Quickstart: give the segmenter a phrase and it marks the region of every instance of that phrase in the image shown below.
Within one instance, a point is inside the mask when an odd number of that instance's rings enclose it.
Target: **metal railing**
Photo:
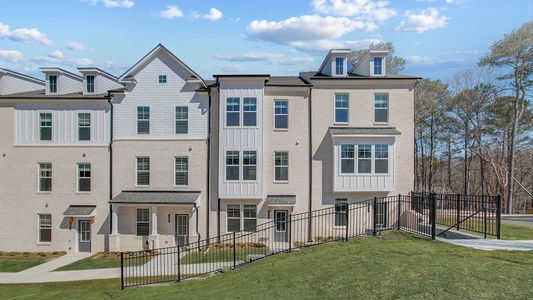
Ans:
[[[233,232],[191,243],[187,245],[121,253],[121,288],[126,287],[178,281],[238,267],[245,264],[273,255],[325,243],[337,241],[345,241],[359,236],[376,234],[381,231],[395,229],[409,232],[432,238],[436,237],[437,224],[449,217],[449,198],[444,195],[414,193],[408,196],[402,195],[376,198],[302,213],[290,214],[238,232]],[[468,206],[458,202],[462,208],[460,229],[466,229],[465,217],[479,208],[473,199],[466,198],[469,202]],[[494,233],[491,216],[484,219],[485,236]],[[491,200],[483,198],[483,203],[492,203]],[[469,230],[479,228],[470,225]]]

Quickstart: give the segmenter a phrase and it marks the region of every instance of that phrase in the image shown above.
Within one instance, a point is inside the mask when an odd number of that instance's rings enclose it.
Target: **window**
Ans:
[[[383,202],[377,202],[375,206],[376,227],[379,229],[385,228],[387,225],[387,203]]]
[[[40,140],[43,141],[51,141],[52,139],[52,113],[41,113],[39,114],[40,118]]]
[[[78,166],[78,192],[90,192],[91,190],[91,164],[89,163],[79,163]]]
[[[175,160],[175,185],[180,186],[184,186],[188,185],[188,157],[176,157]]]
[[[150,130],[150,107],[144,106],[141,106],[137,107],[137,133],[140,134],[149,134]]]
[[[256,119],[257,111],[257,102],[256,98],[244,98],[243,101],[243,126],[256,126],[257,118]]]
[[[349,102],[349,98],[348,94],[335,94],[335,123],[346,123],[348,122]]]
[[[374,63],[374,75],[382,75],[382,57],[374,57],[373,61]]]
[[[49,75],[49,92],[52,93],[57,93],[57,76],[55,75]]]
[[[145,208],[139,208],[137,209],[136,230],[136,235],[139,236],[147,236],[149,235],[149,231],[150,223],[149,225],[150,217],[149,209]]]
[[[91,114],[89,113],[78,113],[78,140],[81,141],[90,141],[91,137]]]
[[[374,120],[375,122],[386,123],[388,122],[388,94],[376,94],[375,97],[375,101]]]
[[[347,198],[339,198],[335,199],[335,226],[346,226],[347,224],[347,219],[348,207]]]
[[[255,231],[257,224],[257,214],[256,209],[257,211],[256,205],[243,205],[243,218],[244,216],[243,223],[243,229],[246,231]]]
[[[240,231],[241,229],[240,222],[240,205],[236,204],[228,204],[227,207],[227,231],[229,232],[233,232]]]
[[[51,243],[52,223],[51,218],[51,214],[40,214],[38,215],[39,219],[39,242],[42,243]]]
[[[87,93],[94,93],[95,76],[91,75],[88,75],[86,78],[87,89]]]
[[[40,163],[39,166],[39,191],[42,192],[48,192],[52,191],[52,164],[50,163]]]
[[[176,126],[175,130],[176,134],[187,134],[188,132],[188,107],[186,106],[177,106],[176,109],[176,117],[175,115],[176,121]]]
[[[354,147],[355,149],[354,145],[341,145],[341,173],[344,174],[353,174],[355,171],[355,158],[354,154],[355,152]]]
[[[226,103],[226,125],[229,126],[239,126],[240,124],[240,98],[227,98]]]
[[[343,75],[344,73],[344,59],[341,57],[337,57],[335,60],[335,74],[338,75]]]
[[[136,181],[136,185],[141,186],[148,186],[150,183],[150,158],[148,157],[137,157],[137,163],[136,170],[137,168]]]
[[[288,101],[286,100],[275,100],[274,107],[274,128],[277,129],[288,129]]]
[[[165,75],[159,75],[158,82],[161,84],[167,83],[167,76]]]
[[[239,180],[239,151],[227,151],[226,154],[226,180]]]
[[[256,180],[256,172],[257,156],[257,152],[255,151],[243,151],[243,180]]]
[[[358,173],[365,174],[367,174],[371,173],[371,164],[372,158],[371,145],[358,145]]]
[[[275,158],[275,176],[274,180],[277,181],[288,181],[288,170],[289,166],[288,159],[288,152],[275,152],[274,156]]]
[[[388,172],[388,145],[384,144],[377,144],[379,145],[375,145],[375,173],[383,174],[387,174]]]

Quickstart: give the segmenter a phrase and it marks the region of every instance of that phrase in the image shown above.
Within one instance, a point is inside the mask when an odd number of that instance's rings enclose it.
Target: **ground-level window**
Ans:
[[[136,185],[141,186],[148,186],[150,183],[150,158],[148,157],[137,157],[136,160],[137,160],[136,173]]]
[[[256,205],[243,205],[243,218],[244,216],[243,223],[244,227],[242,228],[246,231],[255,231],[255,227],[257,226],[257,211],[256,213],[257,208]]]
[[[42,192],[48,192],[52,191],[52,164],[50,163],[39,163],[39,191]]]
[[[89,163],[79,163],[78,166],[78,192],[90,192],[91,190],[91,164]]]
[[[139,208],[137,209],[136,228],[136,235],[139,236],[148,236],[149,234],[149,214],[150,214],[148,208]]]
[[[335,201],[335,226],[346,226],[347,224],[347,217],[348,205],[347,198],[336,198]]]
[[[176,157],[175,160],[175,185],[180,186],[184,186],[188,185],[188,166],[189,166],[188,162],[188,157]]]
[[[240,205],[236,204],[228,204],[227,207],[227,231],[230,232],[236,232],[241,230],[240,221],[241,217],[240,216]]]
[[[47,243],[51,242],[52,222],[51,218],[51,214],[40,214],[38,215],[39,219],[39,242],[42,243]]]
[[[288,177],[289,161],[288,163],[289,156],[288,152],[275,152],[274,157],[275,155],[275,176],[274,180],[277,181],[288,181]]]
[[[387,225],[387,207],[386,203],[381,203],[377,202],[375,208],[376,212],[375,213],[376,221],[375,219],[376,227],[379,228],[385,228]]]
[[[251,181],[256,180],[257,172],[257,152],[255,151],[243,151],[243,180],[249,180]]]
[[[254,204],[243,204],[245,205],[237,204],[228,204],[226,208],[227,216],[227,230],[228,232],[245,230],[243,231],[255,231],[257,224],[257,206]]]

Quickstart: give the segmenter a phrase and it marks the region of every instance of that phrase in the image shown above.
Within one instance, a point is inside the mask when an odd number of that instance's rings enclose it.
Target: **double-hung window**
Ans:
[[[386,227],[387,225],[387,203],[383,202],[378,202],[374,207],[375,211],[376,209],[375,216],[376,220],[375,221],[376,226],[378,229],[382,229]]]
[[[347,224],[347,219],[348,207],[347,198],[336,198],[335,201],[335,226],[346,226]]]
[[[55,75],[49,75],[48,79],[49,83],[49,92],[52,93],[57,93],[57,76]]]
[[[150,219],[150,213],[148,208],[137,208],[136,225],[136,235],[139,236],[147,236],[149,235]]]
[[[240,126],[240,98],[227,98],[226,101],[226,126],[230,127],[231,126]]]
[[[167,76],[165,75],[159,75],[158,82],[161,84],[167,83]]]
[[[276,152],[274,153],[275,165],[275,176],[274,180],[277,181],[288,181],[289,157],[289,156],[288,152]]]
[[[148,186],[150,183],[150,158],[148,157],[137,157],[136,160],[137,160],[136,167],[136,185],[139,186]]]
[[[52,139],[52,113],[41,113],[39,114],[40,130],[40,140],[43,141],[51,141]]]
[[[335,94],[335,123],[348,123],[349,107],[349,95],[347,94]]]
[[[358,173],[363,174],[370,174],[371,172],[372,152],[371,150],[372,146],[368,144],[360,144],[362,145],[358,145]]]
[[[373,61],[374,65],[374,75],[382,75],[382,57],[374,57]]]
[[[344,58],[340,57],[337,57],[335,60],[335,74],[338,75],[343,75],[344,73]]]
[[[374,122],[379,123],[387,123],[388,121],[388,113],[389,107],[388,94],[375,94],[374,118]]]
[[[229,232],[233,232],[240,231],[241,229],[241,224],[240,205],[238,204],[228,204],[227,207],[226,211],[227,215],[227,231]]]
[[[52,164],[50,163],[39,163],[39,191],[42,192],[51,192],[52,190]]]
[[[52,225],[51,214],[40,214],[38,215],[39,221],[39,229],[39,240],[37,240],[41,243],[51,243]]]
[[[256,180],[257,172],[257,152],[255,151],[243,151],[243,180]]]
[[[246,97],[244,98],[243,99],[243,126],[252,126],[250,127],[256,126],[257,120],[257,99],[255,98]]]
[[[86,83],[87,93],[94,93],[95,89],[95,76],[93,75],[90,75],[86,76]]]
[[[227,151],[226,154],[226,180],[239,180],[240,176],[239,167],[239,155],[240,157],[239,151]]]
[[[375,150],[375,162],[374,160],[375,165],[374,167],[375,173],[380,174],[387,174],[388,172],[388,145],[384,144],[376,144],[375,146],[374,144]]]
[[[249,205],[245,204],[244,206],[243,204],[243,230],[248,231],[255,231],[257,224],[257,206],[255,205]]]
[[[78,113],[78,140],[81,141],[90,141],[91,137],[91,114],[89,113]]]
[[[149,134],[150,132],[150,107],[146,106],[138,106],[137,109],[137,133],[140,134]]]
[[[275,100],[274,103],[274,128],[277,129],[288,129],[288,101],[286,100]]]
[[[91,164],[89,163],[79,163],[78,166],[78,192],[90,192],[91,190]]]
[[[227,231],[230,232],[243,230],[248,231],[255,231],[257,224],[257,206],[254,204],[246,204],[242,205],[238,204],[227,204],[226,208],[227,222]]]
[[[188,157],[176,157],[175,160],[175,185],[180,186],[184,186],[188,185]]]
[[[344,174],[353,174],[355,171],[355,149],[354,145],[341,145],[341,173]]]
[[[176,109],[176,114],[175,118],[176,118],[175,130],[176,134],[187,134],[188,132],[188,107],[186,106],[177,106]]]

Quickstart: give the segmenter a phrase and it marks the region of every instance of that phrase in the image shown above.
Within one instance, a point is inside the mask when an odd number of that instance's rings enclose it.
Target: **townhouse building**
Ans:
[[[291,76],[272,76],[268,74],[230,74],[214,75],[214,80],[205,80],[162,45],[158,45],[119,78],[96,68],[78,68],[79,75],[57,68],[41,68],[45,81],[0,68],[0,236],[6,242],[0,247],[1,251],[123,251],[181,245],[231,232],[252,230],[257,225],[274,220],[284,220],[290,215],[328,207],[342,211],[346,204],[375,197],[406,193],[413,189],[414,93],[417,77],[387,73],[387,51],[371,51],[354,66],[348,65],[349,50],[330,50],[318,70]],[[282,221],[276,224],[273,240],[287,242],[287,230]],[[389,209],[380,207],[378,214],[385,215]]]

